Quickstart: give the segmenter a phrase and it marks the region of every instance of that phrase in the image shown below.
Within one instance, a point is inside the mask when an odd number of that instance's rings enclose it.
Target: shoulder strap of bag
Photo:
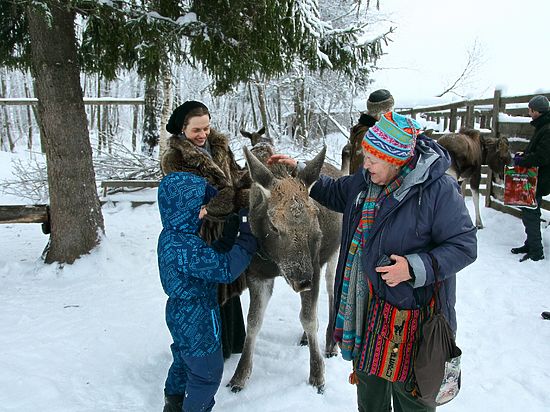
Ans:
[[[435,280],[434,285],[434,292],[433,296],[435,301],[435,312],[440,312],[442,306],[441,304],[439,290],[441,285],[439,268],[437,260],[435,258],[432,253],[428,252],[427,253],[431,260]]]

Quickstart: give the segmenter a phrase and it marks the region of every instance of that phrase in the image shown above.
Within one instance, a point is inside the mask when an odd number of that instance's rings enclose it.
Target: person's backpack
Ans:
[[[455,398],[460,390],[461,380],[460,360],[462,352],[456,345],[454,335],[446,319],[442,313],[438,298],[438,267],[435,259],[430,253],[436,281],[436,286],[434,291],[435,299],[435,310],[433,315],[422,324],[419,346],[413,369],[413,395],[424,404],[431,407],[436,407],[444,404]]]

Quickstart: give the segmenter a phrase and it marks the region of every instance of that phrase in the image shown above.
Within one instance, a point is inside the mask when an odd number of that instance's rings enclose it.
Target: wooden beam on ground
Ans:
[[[2,205],[0,208],[0,224],[19,223],[45,223],[49,222],[49,205]]]
[[[103,196],[105,197],[107,194],[107,189],[110,188],[156,188],[160,184],[160,180],[155,180],[151,179],[145,180],[125,180],[109,179],[101,182],[101,186],[103,189]]]

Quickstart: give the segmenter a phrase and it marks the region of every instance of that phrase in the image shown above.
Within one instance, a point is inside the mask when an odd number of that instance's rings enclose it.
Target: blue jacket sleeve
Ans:
[[[347,196],[353,175],[345,176],[335,179],[329,177],[324,175],[321,175],[310,191],[310,196],[315,200],[324,206],[336,212],[343,213],[346,205]]]
[[[437,190],[432,229],[432,241],[435,246],[430,252],[438,262],[441,280],[453,275],[475,261],[477,257],[477,230],[472,222],[462,196],[457,190],[455,181],[449,176],[444,175],[439,183]],[[435,280],[430,256],[424,252],[406,256],[414,271],[415,277],[414,287],[421,287],[429,284],[433,284]]]

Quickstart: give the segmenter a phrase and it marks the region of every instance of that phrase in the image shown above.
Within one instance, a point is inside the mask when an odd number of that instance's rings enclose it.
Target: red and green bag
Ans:
[[[536,193],[538,169],[537,167],[506,166],[504,174],[504,205],[511,206],[531,208],[537,208],[537,203],[535,198]]]
[[[370,375],[374,375],[392,382],[405,382],[411,373],[414,360],[417,354],[420,329],[425,319],[429,318],[433,312],[434,303],[433,298],[427,306],[416,309],[399,309],[373,293],[372,286],[369,281],[370,296],[368,304],[363,345],[360,355],[357,361],[356,368]]]

